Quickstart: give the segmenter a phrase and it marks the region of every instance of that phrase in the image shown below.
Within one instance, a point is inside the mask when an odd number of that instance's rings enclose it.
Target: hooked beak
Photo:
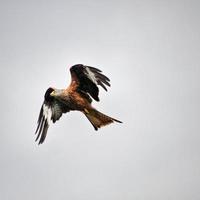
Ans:
[[[50,94],[50,96],[55,96],[55,91],[52,91]]]

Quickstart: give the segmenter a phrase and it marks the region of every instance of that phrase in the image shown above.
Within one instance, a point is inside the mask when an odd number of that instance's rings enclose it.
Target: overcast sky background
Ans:
[[[115,1],[98,0],[75,1],[2,1],[0,3],[0,80],[1,104],[0,159],[0,199],[5,200],[17,199],[24,200],[40,200],[44,199],[53,200],[131,200],[135,199],[140,200],[200,200],[199,188],[200,182],[200,129],[199,124],[200,114],[200,62],[199,58],[200,50],[200,5],[199,1],[152,0],[144,1],[125,0]],[[99,110],[124,122],[123,124],[113,124],[95,132],[92,126],[82,114],[77,112],[71,112],[65,115],[55,124],[50,127],[45,143],[39,146],[34,142],[35,138],[34,132],[44,93],[49,86],[64,88],[70,83],[69,66],[80,63],[100,68],[111,80],[111,87],[107,93],[100,89],[100,96],[101,102],[93,104]]]

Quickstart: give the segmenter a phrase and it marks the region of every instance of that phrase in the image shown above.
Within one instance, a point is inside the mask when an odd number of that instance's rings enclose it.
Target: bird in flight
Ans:
[[[39,140],[39,144],[43,143],[46,137],[49,126],[52,120],[54,124],[58,120],[59,120],[63,113],[66,113],[70,111],[79,111],[83,113],[87,118],[93,126],[95,130],[103,126],[107,125],[111,123],[116,122],[123,123],[118,120],[108,116],[100,112],[94,108],[91,104],[93,99],[99,102],[99,90],[98,86],[100,86],[107,91],[106,85],[110,87],[109,78],[102,74],[102,71],[96,68],[80,64],[76,64],[70,68],[71,78],[71,82],[69,86],[65,89],[48,88],[44,96],[44,101],[41,108],[39,115],[37,124],[37,128],[35,134],[37,134],[36,141]]]

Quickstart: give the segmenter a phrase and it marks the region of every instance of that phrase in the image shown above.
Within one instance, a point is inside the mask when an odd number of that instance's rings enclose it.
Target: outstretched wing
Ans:
[[[38,122],[37,128],[35,134],[37,134],[36,142],[39,138],[39,144],[42,144],[44,141],[46,137],[48,128],[49,128],[50,123],[52,120],[54,124],[57,120],[59,120],[63,113],[69,112],[70,110],[68,107],[61,102],[55,99],[54,97],[50,96],[51,92],[55,89],[52,88],[49,88],[46,92],[45,94],[44,101],[40,110],[40,113],[38,118]]]
[[[99,92],[98,84],[99,85],[103,88],[103,89],[107,91],[107,89],[105,85],[110,86],[109,80],[110,79],[101,73],[102,71],[96,68],[87,66],[80,64],[78,64],[73,66],[70,69],[72,79],[72,83],[74,80],[77,84],[77,89],[82,91],[83,92],[88,93],[91,97],[97,101],[99,101],[99,96],[98,98]]]

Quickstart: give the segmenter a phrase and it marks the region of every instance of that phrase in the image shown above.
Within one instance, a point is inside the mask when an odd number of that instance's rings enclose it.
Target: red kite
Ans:
[[[37,136],[36,141],[39,139],[39,144],[43,143],[46,137],[47,131],[49,127],[51,119],[55,123],[62,115],[64,113],[71,111],[81,111],[87,118],[93,126],[95,130],[103,126],[107,125],[111,123],[116,122],[123,123],[118,120],[108,116],[100,112],[93,108],[91,104],[92,102],[92,98],[97,101],[99,101],[99,90],[98,85],[100,85],[103,89],[107,91],[106,85],[110,87],[109,78],[102,74],[102,71],[96,68],[87,66],[81,64],[77,64],[70,68],[71,76],[71,84],[65,89],[56,89],[52,87],[48,88],[44,96],[44,101],[41,108],[38,120],[38,123],[36,131]]]

